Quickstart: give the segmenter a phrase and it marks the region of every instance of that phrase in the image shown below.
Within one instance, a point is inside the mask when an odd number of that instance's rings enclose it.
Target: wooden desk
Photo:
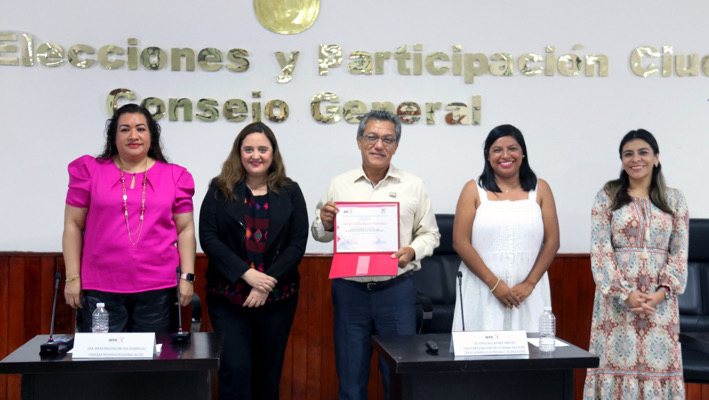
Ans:
[[[156,338],[158,343],[163,343],[161,353],[153,359],[81,359],[73,360],[71,354],[43,358],[39,354],[40,344],[47,342],[48,335],[38,335],[23,345],[0,362],[0,374],[22,374],[22,400],[39,399],[65,400],[96,399],[109,400],[176,399],[185,398],[211,400],[211,370],[218,369],[222,348],[223,336],[218,333],[192,333],[192,344],[170,344],[170,334],[158,334]]]
[[[449,350],[451,334],[429,334],[427,335],[391,336],[378,335],[373,337],[374,346],[390,367],[391,380],[390,399],[574,399],[573,369],[598,367],[599,358],[573,345],[558,347],[551,353],[541,353],[536,346],[529,345],[529,356],[496,356],[454,357]],[[438,343],[439,351],[437,355],[427,353],[425,343],[428,339]]]

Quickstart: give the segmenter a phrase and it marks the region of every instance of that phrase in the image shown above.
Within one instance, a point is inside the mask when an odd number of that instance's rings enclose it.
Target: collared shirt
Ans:
[[[422,180],[414,175],[390,165],[388,172],[382,180],[376,184],[369,180],[361,167],[337,176],[331,180],[327,190],[316,207],[315,218],[311,227],[313,238],[321,242],[328,242],[333,240],[333,232],[326,232],[320,218],[320,210],[329,201],[345,201],[398,202],[400,213],[400,247],[411,246],[415,252],[415,259],[404,268],[399,268],[399,275],[409,271],[420,269],[420,260],[432,254],[434,249],[439,245],[440,236],[428,192]],[[358,277],[345,279],[363,282],[388,280],[388,277]]]

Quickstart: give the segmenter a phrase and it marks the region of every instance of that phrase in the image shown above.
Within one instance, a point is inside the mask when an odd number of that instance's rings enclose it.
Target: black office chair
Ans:
[[[701,332],[709,332],[709,219],[691,219],[689,224],[688,277],[685,293],[679,297],[680,333]],[[694,383],[709,383],[709,355],[688,343],[682,343],[682,354],[685,382]]]
[[[436,214],[436,219],[441,236],[440,245],[431,256],[424,258],[421,263],[423,268],[414,272],[413,277],[418,292],[417,317],[418,333],[445,333],[451,331],[454,314],[457,278],[457,272],[461,262],[460,258],[453,249],[452,238],[454,214]]]

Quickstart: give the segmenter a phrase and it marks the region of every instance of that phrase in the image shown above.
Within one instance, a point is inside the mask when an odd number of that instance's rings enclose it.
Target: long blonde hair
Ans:
[[[268,189],[275,193],[279,193],[279,189],[292,181],[286,175],[285,167],[279,150],[276,138],[272,130],[268,126],[261,122],[254,122],[243,128],[237,136],[234,142],[230,153],[222,165],[222,171],[216,178],[220,191],[228,201],[236,200],[237,196],[232,192],[235,185],[243,181],[246,177],[246,172],[241,161],[241,147],[243,142],[248,135],[255,133],[261,133],[265,135],[269,141],[272,147],[273,156],[271,164],[268,171],[267,181]]]

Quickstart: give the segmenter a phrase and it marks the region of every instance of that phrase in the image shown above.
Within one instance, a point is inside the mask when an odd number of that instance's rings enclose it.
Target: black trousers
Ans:
[[[268,399],[277,400],[279,396],[279,386],[287,342],[297,306],[297,295],[256,308],[249,308],[234,304],[222,296],[207,293],[206,299],[211,322],[215,331],[224,333],[225,338],[219,373],[219,400],[244,399]]]
[[[79,332],[91,332],[92,320],[92,314],[96,307],[96,303],[104,302],[109,315],[109,332],[171,332],[171,312],[177,300],[175,287],[156,290],[134,293],[116,293],[93,290],[85,290],[83,294],[83,308],[77,310],[77,325]]]

